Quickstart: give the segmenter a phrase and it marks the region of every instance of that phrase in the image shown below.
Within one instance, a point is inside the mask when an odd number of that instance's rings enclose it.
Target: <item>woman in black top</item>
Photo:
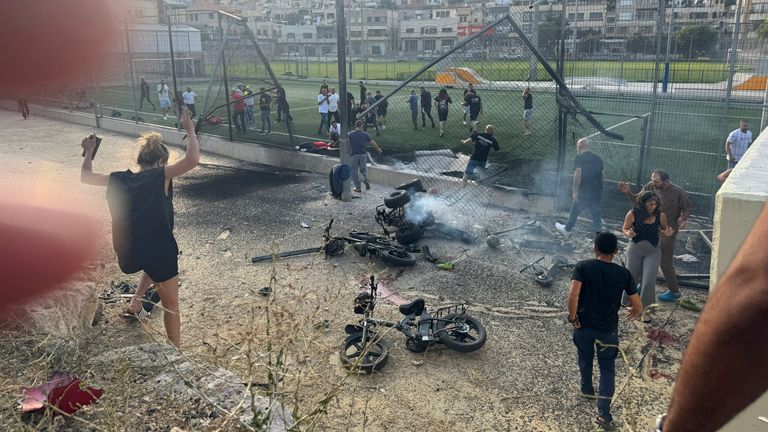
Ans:
[[[162,142],[162,136],[155,132],[143,133],[139,139],[140,148],[137,161],[140,168],[137,173],[130,170],[114,172],[108,175],[92,172],[92,160],[96,140],[88,137],[81,142],[86,154],[81,169],[81,181],[88,184],[107,187],[107,197],[112,220],[113,244],[121,270],[127,274],[142,272],[138,288],[129,306],[131,312],[136,313],[142,308],[141,300],[151,284],[155,286],[164,310],[164,323],[169,342],[180,348],[180,314],[178,298],[178,248],[173,233],[174,220],[172,179],[192,170],[199,163],[199,145],[188,109],[183,106],[180,122],[187,133],[188,141],[186,155],[174,164],[168,164],[169,153],[167,148]]]
[[[648,307],[655,301],[655,283],[661,257],[659,245],[659,235],[668,236],[673,234],[673,229],[667,224],[666,215],[660,211],[660,201],[658,195],[651,191],[645,191],[638,196],[633,209],[627,213],[623,227],[623,232],[631,241],[627,250],[627,266],[635,280],[641,284],[641,297],[644,312],[642,318],[643,322],[650,323],[650,318]]]

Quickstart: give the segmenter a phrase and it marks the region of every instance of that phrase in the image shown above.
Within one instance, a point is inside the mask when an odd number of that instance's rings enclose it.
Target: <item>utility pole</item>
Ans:
[[[532,28],[531,41],[538,50],[538,48],[540,13],[540,5],[544,0],[537,0],[530,5],[529,4],[529,9],[533,9],[532,22]],[[531,53],[530,62],[530,70],[528,78],[528,81],[535,81],[537,76],[537,67],[538,61],[533,53]]]

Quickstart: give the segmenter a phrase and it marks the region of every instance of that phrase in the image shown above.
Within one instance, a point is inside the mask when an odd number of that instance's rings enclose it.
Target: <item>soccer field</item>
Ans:
[[[717,185],[711,179],[726,166],[722,154],[725,135],[734,128],[740,118],[747,118],[759,124],[760,111],[754,107],[733,105],[728,119],[718,114],[719,104],[662,98],[656,105],[656,123],[647,144],[644,171],[661,168],[674,172],[674,181],[695,192],[711,193]],[[509,165],[521,160],[553,162],[557,157],[557,117],[554,93],[539,92],[535,97],[534,131],[532,135],[523,136],[521,89],[481,89],[477,92],[483,99],[483,111],[479,125],[494,124],[502,150],[491,154],[490,161]],[[583,96],[578,99],[590,111],[611,114],[594,116],[607,128],[625,136],[623,141],[612,140],[600,134],[581,116],[577,123],[569,118],[568,130],[567,165],[574,154],[573,140],[585,136],[591,137],[593,150],[604,159],[606,167],[605,178],[615,181],[636,179],[643,136],[643,118],[651,109],[647,99],[622,99],[607,97]],[[455,152],[470,153],[471,147],[458,142],[469,136],[468,126],[462,125],[462,89],[448,89],[452,101],[444,137],[440,137],[438,127],[432,129],[428,118],[426,128],[422,128],[419,114],[419,130],[413,131],[407,97],[412,86],[408,86],[390,98],[386,129],[379,138],[369,131],[388,157],[407,160],[414,150],[450,149]],[[319,116],[316,103],[320,83],[300,80],[283,81],[293,118],[293,131],[296,143],[328,139],[326,134],[318,135]],[[125,120],[132,116],[133,99],[128,87],[109,87],[100,89],[98,98],[105,107],[105,116],[114,108],[121,111]],[[273,135],[258,135],[257,130],[250,130],[243,139],[285,147],[289,146],[285,123],[275,124],[276,106],[272,105]],[[145,111],[139,114],[147,123],[173,125],[175,118],[164,121],[158,111]],[[373,93],[378,89],[386,96],[395,86],[369,84],[367,89]],[[215,128],[207,127],[204,132],[226,136],[228,127],[224,124]],[[219,105],[224,99],[220,96],[222,100],[207,104],[203,99],[197,104],[199,112],[203,107]],[[359,88],[356,82],[348,90],[359,99]],[[203,98],[206,84],[192,85]],[[434,99],[440,87],[435,85],[429,89]],[[260,129],[258,106],[255,122]],[[437,112],[433,108],[432,114],[437,122]],[[216,115],[227,117],[223,110]]]

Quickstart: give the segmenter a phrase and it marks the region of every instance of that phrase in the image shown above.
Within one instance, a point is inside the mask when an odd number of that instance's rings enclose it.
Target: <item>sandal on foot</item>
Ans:
[[[612,420],[608,421],[603,418],[602,416],[598,416],[596,419],[596,423],[605,430],[608,431],[615,431],[619,429],[618,424]]]

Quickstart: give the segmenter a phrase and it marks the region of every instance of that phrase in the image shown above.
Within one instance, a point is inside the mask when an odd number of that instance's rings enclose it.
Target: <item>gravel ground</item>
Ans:
[[[284,403],[301,416],[320,406],[328,412],[315,420],[316,431],[354,431],[583,431],[596,430],[594,404],[577,397],[578,375],[575,350],[566,316],[567,269],[548,288],[535,285],[530,272],[518,273],[525,261],[510,243],[516,240],[549,238],[540,230],[520,230],[502,238],[503,247],[491,251],[483,241],[485,227],[496,230],[534,219],[553,227],[556,218],[489,207],[482,215],[455,215],[482,239],[472,246],[448,239],[431,238],[422,240],[441,261],[455,262],[454,271],[443,271],[417,254],[417,267],[401,270],[391,269],[349,252],[341,257],[304,256],[251,265],[250,257],[274,252],[320,246],[326,222],[333,217],[335,234],[357,229],[378,232],[373,210],[391,190],[376,185],[347,204],[330,198],[325,176],[230,160],[203,154],[201,166],[175,182],[176,234],[180,249],[182,332],[183,351],[193,358],[230,368],[256,384],[271,383],[265,369],[271,355],[285,348]],[[382,371],[371,376],[348,376],[339,365],[337,352],[346,324],[357,321],[350,305],[361,283],[374,273],[386,289],[408,299],[422,296],[430,307],[466,301],[488,331],[488,342],[482,350],[464,355],[437,346],[420,355],[405,350],[404,337],[393,332],[386,335],[392,346],[390,361]],[[111,280],[136,282],[137,278],[119,273],[109,246],[109,224],[103,190],[79,184],[79,140],[92,131],[84,127],[37,118],[24,121],[16,113],[0,111],[0,152],[5,163],[3,180],[39,184],[92,201],[101,219],[103,269],[83,276],[105,287]],[[657,309],[651,326],[620,319],[620,336],[624,354],[617,361],[617,391],[613,409],[624,430],[642,430],[667,407],[679,362],[699,314],[664,304]],[[92,353],[163,337],[162,320],[153,316],[143,328],[121,321],[118,306],[107,306],[101,324],[93,329],[86,343]],[[94,168],[103,172],[127,168],[135,152],[133,138],[102,131],[103,141]],[[201,430],[206,428],[182,416],[163,416],[163,405],[149,411],[139,403],[133,403],[140,418],[151,418],[158,431],[171,426]],[[577,232],[573,239],[576,249],[563,254],[570,262],[590,257],[591,243]],[[18,367],[2,373],[4,381],[24,385],[26,372]],[[396,307],[381,300],[376,316],[392,319],[399,317]],[[685,296],[700,305],[705,301],[705,292],[685,289]],[[545,255],[543,263],[549,263],[551,253],[527,248],[524,252],[531,260]],[[270,284],[273,295],[261,298],[255,291]],[[98,425],[103,419],[91,412],[91,421]],[[110,382],[100,382],[107,390],[108,399]],[[586,231],[588,222],[577,225]]]

